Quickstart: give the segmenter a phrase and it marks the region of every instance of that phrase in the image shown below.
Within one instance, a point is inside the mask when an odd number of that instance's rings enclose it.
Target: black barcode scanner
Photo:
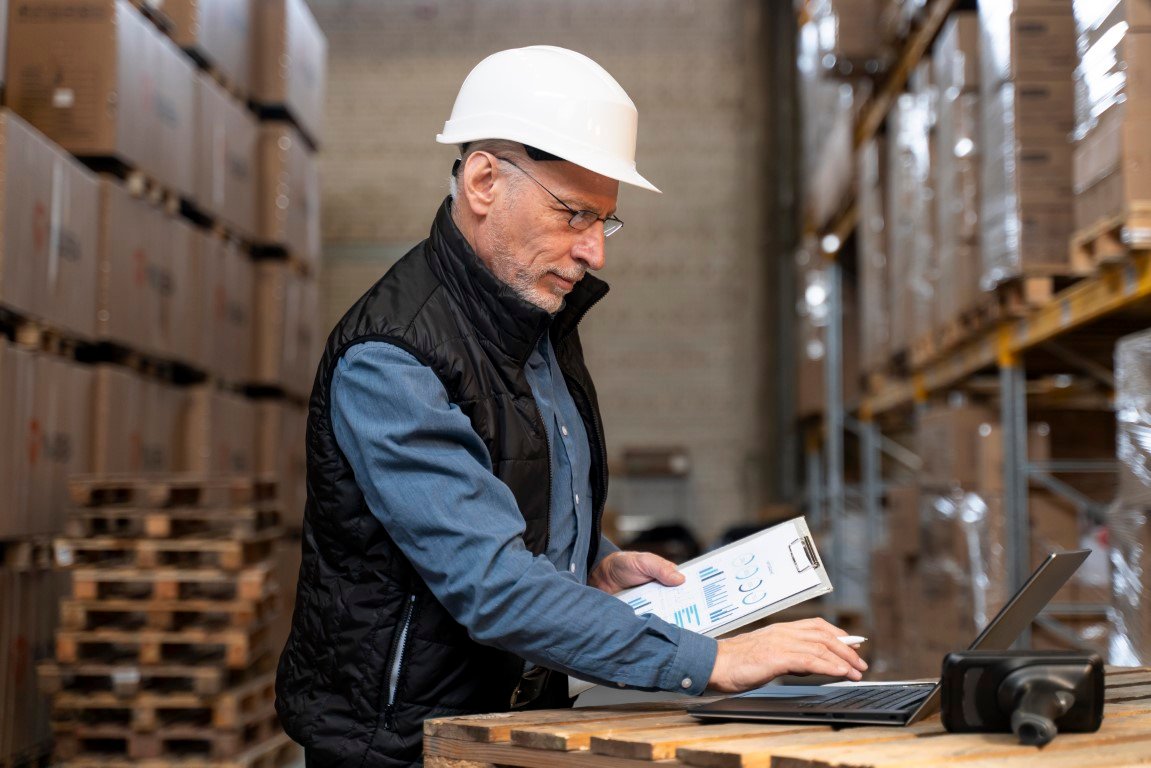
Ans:
[[[1022,744],[1041,746],[1047,744],[1060,732],[1094,732],[1101,726],[1104,706],[1104,670],[1101,658],[1096,654],[1049,651],[968,651],[948,654],[943,663],[941,717],[948,732],[1014,732]]]

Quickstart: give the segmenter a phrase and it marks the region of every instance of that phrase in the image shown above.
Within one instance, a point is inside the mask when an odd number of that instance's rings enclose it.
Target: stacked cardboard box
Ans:
[[[38,765],[48,752],[51,738],[47,699],[37,688],[36,663],[52,655],[58,603],[67,591],[61,575],[52,568],[51,546],[46,542],[0,543],[0,667],[5,673],[0,690],[0,763],[7,766]]]
[[[194,189],[194,110],[195,68],[186,56],[125,0],[46,0],[22,4],[10,15],[8,105],[53,140],[76,155],[112,159],[148,174],[171,191],[189,195]]]
[[[54,534],[60,529],[65,498],[66,479],[74,473],[88,471],[90,465],[88,407],[92,381],[90,369],[60,358],[37,354],[0,343],[0,433],[7,436],[4,454],[0,458],[0,541]]]
[[[248,241],[254,239],[256,228],[257,145],[258,129],[254,116],[204,73],[197,74],[196,102],[196,157],[193,200],[202,213],[223,224],[239,238]]]
[[[859,225],[857,230],[860,322],[860,368],[865,373],[882,372],[891,357],[890,331],[891,291],[888,275],[888,237],[885,198],[887,165],[885,156],[886,142],[882,137],[870,139],[859,151],[857,207],[859,214]]]
[[[185,408],[186,396],[182,389],[142,376],[123,366],[104,364],[95,366],[91,403],[92,425],[91,472],[102,474],[139,474],[172,472],[185,468],[179,464],[178,441],[181,415]]]
[[[180,469],[204,475],[234,474],[250,474],[255,470],[256,434],[256,403],[248,398],[221,390],[211,385],[188,388],[178,434],[183,436],[178,461]]]
[[[190,224],[134,197],[117,182],[105,179],[100,182],[99,277],[97,295],[97,336],[102,339],[158,357],[196,364],[202,357],[202,332],[197,233]]]
[[[1145,171],[1151,159],[1151,141],[1143,121],[1151,111],[1151,5],[1133,0],[1113,0],[1099,3],[1075,2],[1079,58],[1076,74],[1076,118],[1074,160],[1075,226],[1081,230],[1117,217],[1125,221],[1137,212],[1146,215],[1151,207],[1151,177]]]
[[[938,98],[935,161],[933,169],[937,231],[935,241],[939,268],[932,326],[939,328],[980,302],[979,280],[980,276],[979,225],[980,193],[980,108],[979,99],[978,18],[974,12],[955,12],[945,22],[933,50],[933,72]]]
[[[1070,136],[1074,121],[1075,28],[1070,0],[1008,0],[980,5],[980,88],[983,126],[981,219],[982,285],[987,290],[1018,276],[1069,272],[1068,242],[1072,225]]]
[[[156,7],[171,24],[170,35],[179,46],[212,71],[242,95],[248,94],[251,87],[251,62],[250,57],[252,29],[250,1],[242,0],[137,0],[139,4]]]
[[[252,98],[264,110],[273,114],[284,113],[298,125],[315,147],[322,143],[327,65],[327,42],[304,0],[251,0],[253,17],[253,45]]]
[[[812,243],[797,254],[799,278],[798,289],[799,315],[797,327],[798,358],[797,375],[797,412],[801,417],[821,413],[826,409],[825,369],[827,358],[827,330],[830,319],[829,283],[826,270],[820,262],[822,257]],[[844,400],[849,404],[857,403],[860,395],[859,328],[855,286],[845,279],[841,287],[843,320],[841,373]]]
[[[892,58],[892,50],[882,34],[881,23],[882,0],[807,0],[803,6],[808,21],[817,31],[820,64],[828,72],[842,76],[867,76],[874,75],[884,70]]]
[[[279,488],[284,526],[290,531],[300,531],[302,525],[306,495],[306,459],[305,440],[307,420],[307,408],[287,401],[279,400],[265,400],[257,404],[257,442],[255,450],[255,470],[258,475],[275,477]]]
[[[0,110],[0,160],[4,225],[0,234],[0,301],[2,305],[63,332],[87,339],[94,335],[96,316],[96,298],[98,203],[97,183],[94,176],[10,110]]]
[[[255,265],[253,368],[250,382],[256,385],[275,388],[303,398],[310,392],[321,341],[317,321],[319,299],[317,281],[297,273],[287,261],[263,261]]]
[[[315,272],[320,255],[319,204],[319,179],[315,156],[303,141],[294,126],[286,122],[263,123],[259,130],[258,237],[262,245],[283,249],[295,261],[309,271]]]
[[[887,179],[888,294],[890,298],[889,351],[894,355],[906,350],[915,338],[926,326],[916,322],[917,317],[929,303],[934,287],[933,273],[934,249],[929,247],[934,235],[932,223],[934,216],[931,191],[931,133],[935,122],[932,94],[924,66],[917,71],[915,92],[900,94],[888,118]]]

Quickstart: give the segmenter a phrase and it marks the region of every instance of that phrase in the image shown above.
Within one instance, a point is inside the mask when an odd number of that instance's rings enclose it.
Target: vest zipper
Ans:
[[[387,700],[384,710],[384,725],[387,730],[393,732],[397,731],[395,717],[395,704],[406,651],[409,632],[417,597],[413,594],[409,596],[403,615],[399,632],[395,641],[388,665],[388,693]]]

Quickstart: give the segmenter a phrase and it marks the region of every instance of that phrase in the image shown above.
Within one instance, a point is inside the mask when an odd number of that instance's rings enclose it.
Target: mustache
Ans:
[[[579,282],[586,274],[586,268],[577,267],[571,270],[553,269],[547,270],[550,272],[557,275],[566,280],[573,282]]]

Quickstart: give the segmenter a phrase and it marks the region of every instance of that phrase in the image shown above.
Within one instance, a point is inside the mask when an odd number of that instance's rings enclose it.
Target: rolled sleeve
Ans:
[[[638,617],[623,602],[557,571],[548,558],[532,554],[523,543],[525,524],[511,490],[493,474],[488,450],[464,413],[448,400],[447,392],[433,371],[398,346],[372,341],[353,346],[337,363],[331,387],[333,429],[340,448],[349,462],[371,513],[378,519],[435,596],[476,641],[511,651],[530,661],[588,680],[650,690],[660,689],[694,693],[703,691],[715,660],[716,642],[650,616]]]

